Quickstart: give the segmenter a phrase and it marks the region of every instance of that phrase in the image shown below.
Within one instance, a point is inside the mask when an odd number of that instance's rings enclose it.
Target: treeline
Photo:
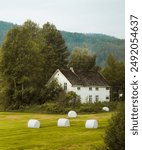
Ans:
[[[29,20],[20,26],[16,26],[10,30],[5,38],[0,51],[0,104],[4,106],[6,110],[7,109],[18,109],[22,106],[31,105],[35,104],[40,105],[49,102],[56,102],[58,97],[60,97],[62,91],[58,84],[51,84],[51,87],[46,86],[49,79],[56,70],[57,69],[66,69],[72,67],[75,69],[86,71],[90,70],[99,71],[103,74],[108,81],[109,85],[112,86],[112,100],[119,100],[119,93],[124,93],[124,72],[125,68],[123,62],[117,61],[110,53],[107,60],[105,69],[100,67],[101,66],[96,65],[97,56],[86,48],[76,48],[69,54],[64,40],[61,34],[54,25],[48,22],[41,27],[40,27],[35,23]],[[65,99],[69,99],[67,95],[64,95]],[[68,96],[72,97],[75,93]],[[74,101],[73,97],[71,101]]]
[[[96,64],[102,67],[105,67],[106,65],[106,61],[109,54],[110,52],[117,60],[125,62],[124,61],[125,59],[125,40],[121,39],[123,40],[117,38],[106,35],[100,34],[94,34],[92,33],[88,34],[78,33],[74,33],[62,31],[60,31],[61,34],[63,38],[64,39],[69,52],[76,48],[81,48],[81,49],[85,47],[89,49],[92,53],[96,54],[97,58],[96,60]],[[0,21],[0,47],[6,33],[11,29],[11,28],[15,26],[14,24]]]

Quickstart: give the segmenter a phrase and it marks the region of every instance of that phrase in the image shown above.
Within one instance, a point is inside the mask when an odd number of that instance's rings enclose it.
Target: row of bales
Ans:
[[[70,120],[68,119],[69,118],[77,118],[77,113],[75,111],[71,110],[72,111],[69,111],[67,115],[68,115],[68,117],[68,118],[61,118],[58,119],[57,124],[58,127],[70,127]],[[98,128],[98,121],[95,119],[89,119],[91,120],[86,120],[85,124],[85,128]],[[39,121],[35,119],[30,119],[28,122],[28,128],[40,128],[40,121]],[[108,112],[109,110],[109,108],[107,107],[103,107],[102,110]]]

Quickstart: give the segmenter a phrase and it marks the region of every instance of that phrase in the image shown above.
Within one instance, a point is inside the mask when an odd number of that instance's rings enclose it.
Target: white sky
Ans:
[[[21,24],[28,19],[30,19],[40,25],[42,25],[48,21],[53,24],[58,28],[56,29],[63,30],[72,32],[93,33],[101,33],[113,36],[120,38],[125,38],[124,33],[125,35],[125,0],[0,0],[0,20],[4,21],[13,22],[11,23]]]

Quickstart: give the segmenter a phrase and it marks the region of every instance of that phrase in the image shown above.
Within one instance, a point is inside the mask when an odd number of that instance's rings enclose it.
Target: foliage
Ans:
[[[44,89],[41,93],[42,95],[41,94],[42,100],[41,104],[42,103],[44,103],[50,101],[56,101],[58,99],[59,95],[63,90],[62,88],[58,83],[56,79],[53,79],[55,80],[51,80],[53,81],[47,84],[46,85]]]
[[[42,31],[42,35],[44,39],[44,41],[43,46],[41,50],[41,54],[44,61],[43,66],[44,69],[43,74],[43,79],[44,83],[47,83],[48,80],[55,71],[55,70],[65,68],[67,67],[68,59],[68,54],[67,47],[66,47],[64,39],[63,39],[61,34],[60,31],[57,30],[56,27],[48,22],[45,24],[44,24],[41,33]]]
[[[64,68],[67,64],[67,50],[63,39],[59,32],[55,27],[49,23],[45,24],[42,29],[35,23],[29,20],[21,26],[16,26],[8,32],[1,49],[1,66],[0,70],[2,75],[2,79],[8,83],[7,92],[7,96],[10,101],[5,102],[13,109],[17,109],[22,105],[35,104],[42,103],[42,99],[41,94],[45,88],[45,84],[46,84],[49,78],[55,69],[60,68]],[[54,38],[54,43],[53,41]]]
[[[64,94],[63,99],[61,99],[56,102],[52,101],[54,100],[49,100],[43,104],[38,105],[36,104],[28,105],[24,106],[22,105],[19,107],[20,108],[12,111],[25,112],[29,112],[40,113],[44,113],[49,114],[47,113],[54,114],[64,114],[73,109],[74,110],[78,113],[96,113],[105,112],[101,109],[104,107],[109,107],[110,111],[116,111],[117,102],[100,102],[89,104],[91,103],[86,103],[82,104],[78,103],[79,104],[74,107],[71,104],[70,106],[66,103],[63,101],[60,100],[65,100],[65,98],[66,92],[65,95]],[[10,107],[5,110],[7,111],[11,111],[11,109]]]
[[[83,49],[84,46],[88,47],[88,48],[91,52],[95,53],[97,57],[96,62],[96,64],[102,67],[106,66],[106,60],[110,52],[111,53],[112,53],[114,57],[115,57],[119,60],[124,62],[125,58],[125,41],[121,39],[117,39],[117,38],[102,34],[94,34],[92,33],[88,34],[78,33],[74,33],[62,31],[61,33],[62,33],[63,38],[64,38],[69,50],[70,51],[71,51],[77,47],[78,47],[81,49]]]
[[[64,102],[63,102],[65,106],[73,108],[80,106],[81,102],[80,100],[80,96],[78,96],[75,92],[71,91],[67,93],[66,93],[65,97]]]
[[[116,60],[115,59],[111,54],[108,57],[107,62],[107,66],[103,69],[102,73],[107,80],[110,85],[111,85],[112,91],[112,95],[111,99],[114,100],[118,100],[119,98],[119,94],[122,93],[123,93],[123,95],[122,99],[124,99],[125,93],[124,95],[125,89],[125,67],[124,63]]]
[[[73,109],[71,108],[75,109],[79,108],[79,107],[81,104],[80,96],[78,96],[75,92],[71,91],[66,93],[63,89],[63,91],[61,91],[57,100],[57,102],[60,110],[62,107],[65,111],[62,112],[66,112],[65,108],[66,109],[68,110],[69,109]]]
[[[10,106],[14,108],[18,108],[21,104],[29,104],[31,99],[35,96],[36,98],[38,91],[37,84],[37,78],[40,78],[40,70],[41,72],[40,65],[41,65],[39,59],[40,59],[39,54],[40,46],[41,46],[38,42],[38,35],[39,37],[38,30],[39,30],[38,26],[34,23],[30,21],[26,21],[23,26],[18,26],[9,31],[6,38],[4,43],[3,43],[1,52],[2,52],[1,66],[1,70],[2,74],[5,78],[4,78],[9,84],[9,99],[12,99],[9,103]]]
[[[106,58],[107,58],[109,53],[112,53],[114,57],[115,57],[119,60],[124,62],[125,58],[125,40],[117,39],[117,38],[101,34],[92,34],[94,33],[88,34],[78,33],[74,33],[62,31],[60,32],[63,38],[64,39],[69,51],[70,52],[77,47],[80,47],[81,49],[85,46],[87,46],[89,50],[96,54],[97,55],[96,64],[102,67],[106,66]],[[10,23],[4,22],[0,22],[0,46],[8,30],[10,30],[14,25]]]
[[[118,107],[118,109],[116,113],[112,117],[109,123],[109,125],[106,131],[105,142],[105,143],[108,148],[108,150],[124,150],[125,148],[125,107],[123,103],[121,103]]]
[[[73,50],[71,54],[69,62],[69,66],[75,68],[73,69],[87,71],[92,69],[95,68],[96,56],[96,55],[90,52],[89,51],[89,50],[85,48],[79,49],[81,48],[77,48]]]
[[[82,113],[97,113],[102,112],[102,108],[105,107],[109,107],[110,111],[115,111],[116,109],[117,102],[97,102],[93,103],[85,103],[81,105],[78,111]]]

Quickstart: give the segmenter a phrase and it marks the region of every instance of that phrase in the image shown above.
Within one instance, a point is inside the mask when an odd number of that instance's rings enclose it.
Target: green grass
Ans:
[[[111,117],[112,113],[87,114],[80,115],[79,114],[77,118],[71,119],[70,118],[71,127],[64,128],[58,127],[57,126],[57,121],[58,119],[64,117],[68,117],[65,115],[50,115],[44,114],[22,113],[16,113],[10,112],[12,113],[1,112],[0,115],[0,150],[94,150],[94,146],[98,145],[103,144],[103,138],[105,131],[106,127],[108,124],[108,119]],[[85,121],[88,119],[97,119],[99,123],[99,125],[98,129],[86,129],[85,126]],[[32,118],[39,120],[41,124],[41,128],[37,129],[33,129],[27,128],[27,121]]]

